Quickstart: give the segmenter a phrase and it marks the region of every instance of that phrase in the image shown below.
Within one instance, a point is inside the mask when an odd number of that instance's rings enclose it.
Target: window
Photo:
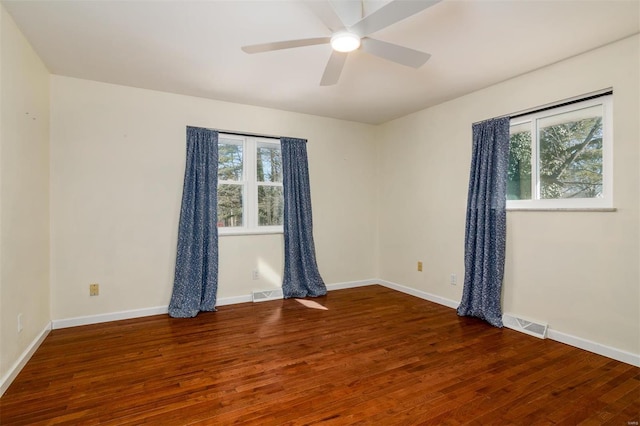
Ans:
[[[279,139],[239,136],[220,133],[218,144],[218,226],[220,235],[231,234],[246,234],[282,232],[283,214],[282,162]]]
[[[583,101],[576,102],[511,119],[510,134],[510,147],[507,188],[507,209],[585,209],[612,208],[612,109],[611,94]]]

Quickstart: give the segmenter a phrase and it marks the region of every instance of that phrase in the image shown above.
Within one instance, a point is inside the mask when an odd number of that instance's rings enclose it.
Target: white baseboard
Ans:
[[[154,307],[103,314],[63,319],[53,320],[46,330],[32,344],[5,376],[0,383],[2,394],[8,385],[18,373],[23,366],[44,339],[49,330],[141,317],[153,315],[164,314],[168,313],[168,306]],[[636,366],[640,366],[640,355],[627,352],[574,336],[549,328],[547,338]],[[359,287],[378,284],[391,289],[442,305],[456,310],[459,302],[426,292],[385,280],[377,279],[368,279],[356,281],[334,283],[326,285],[328,291]],[[251,302],[252,298],[248,295],[221,298],[217,299],[217,306],[220,306]],[[13,373],[13,378],[8,379]]]
[[[145,308],[132,310],[70,318],[54,320],[52,322],[52,329],[58,329],[121,320],[168,313],[168,306],[159,306],[157,307]],[[364,280],[358,281],[336,283],[327,285],[328,290],[336,290],[370,285],[378,283],[378,280]],[[222,306],[243,303],[252,302],[251,294],[247,295],[218,298],[216,302],[216,306]]]
[[[33,355],[42,343],[51,330],[51,323],[47,323],[45,327],[26,349],[8,371],[0,380],[0,397],[4,394],[11,384]]]
[[[168,306],[158,306],[156,307],[146,308],[102,314],[54,320],[52,321],[53,329],[57,329],[94,324],[113,321],[136,318],[155,315],[168,314]],[[240,296],[221,298],[217,299],[216,306],[221,306],[247,302],[251,302],[251,294],[244,296]]]
[[[363,280],[346,282],[336,283],[326,285],[328,291],[331,291],[343,289],[353,288],[371,285],[379,284],[380,280],[371,279],[367,280]]]
[[[384,286],[388,288],[420,298],[426,300],[455,309],[456,309],[459,304],[459,302],[429,293],[418,290],[395,283],[383,280],[373,280],[374,282]]]
[[[549,328],[547,332],[547,337],[553,340],[575,347],[625,363],[640,367],[640,355],[631,353],[574,336]]]
[[[547,331],[547,338],[562,343],[581,349],[622,362],[632,365],[640,367],[640,355],[628,352],[591,341],[552,329],[550,325]],[[392,289],[443,305],[452,308],[456,309],[460,302],[458,302],[408,287],[395,283],[383,280],[368,280]],[[517,331],[522,331],[512,328]]]
[[[86,316],[54,320],[52,322],[52,329],[58,329],[107,322],[141,317],[162,314],[166,314],[168,311],[168,306],[161,306],[157,307],[146,308],[124,311]]]
[[[216,304],[216,306],[220,306],[236,304],[243,303],[252,302],[252,297],[249,293],[249,295],[237,296],[221,298],[217,299]]]

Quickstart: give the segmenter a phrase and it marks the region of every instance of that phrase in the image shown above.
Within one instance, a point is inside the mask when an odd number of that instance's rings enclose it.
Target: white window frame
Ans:
[[[532,200],[506,200],[506,210],[588,210],[613,209],[613,109],[612,94],[586,100],[552,108],[511,119],[510,126],[515,126],[530,123],[532,144],[531,161],[532,165],[531,176],[531,187]],[[603,178],[602,197],[595,198],[540,199],[539,196],[538,161],[539,143],[538,120],[548,117],[598,105],[602,105],[603,147]]]
[[[258,186],[273,186],[282,187],[282,182],[257,182],[257,150],[258,146],[271,145],[277,146],[280,150],[280,139],[252,136],[245,136],[223,133],[219,133],[219,140],[226,139],[243,146],[243,175],[241,181],[236,181],[218,180],[218,185],[223,184],[231,184],[243,186],[243,226],[233,227],[218,227],[218,232],[219,236],[234,235],[272,234],[283,233],[283,226],[259,226],[258,217]]]

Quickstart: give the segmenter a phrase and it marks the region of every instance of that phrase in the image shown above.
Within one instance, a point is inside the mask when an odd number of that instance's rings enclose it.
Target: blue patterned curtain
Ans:
[[[465,275],[462,299],[457,311],[458,315],[478,317],[497,327],[502,327],[501,290],[504,270],[506,230],[506,189],[509,148],[509,116],[485,121],[473,125],[473,148],[468,196],[465,239]]]
[[[315,254],[315,249],[312,230],[312,218],[311,203],[306,146],[306,139],[281,138],[282,164],[283,172],[284,206],[284,264],[283,293],[285,298],[325,295],[327,290],[318,270]]]
[[[180,219],[173,291],[169,307],[169,315],[173,317],[194,317],[201,311],[215,311],[218,273],[217,187],[218,153],[218,132],[204,128],[187,127],[187,148],[185,174]]]

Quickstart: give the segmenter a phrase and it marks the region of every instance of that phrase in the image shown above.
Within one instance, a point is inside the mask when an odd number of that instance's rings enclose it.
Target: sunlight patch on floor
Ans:
[[[309,308],[324,310],[328,310],[328,308],[322,305],[317,302],[311,300],[301,299],[295,299],[296,301],[305,306]]]

